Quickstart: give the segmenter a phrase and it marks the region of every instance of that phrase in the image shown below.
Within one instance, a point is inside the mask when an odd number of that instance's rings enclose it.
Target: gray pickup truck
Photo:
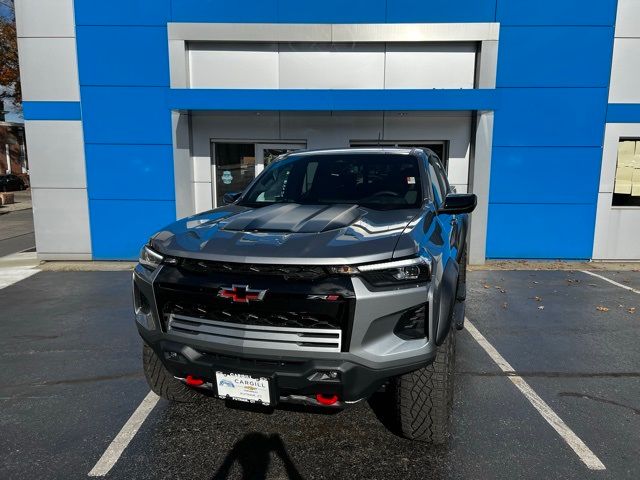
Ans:
[[[468,215],[476,206],[476,196],[453,193],[439,158],[428,149],[372,148],[302,151],[285,154],[268,166],[243,192],[225,195],[225,206],[174,222],[154,235],[142,249],[133,277],[135,318],[143,343],[144,372],[153,391],[170,401],[195,401],[205,395],[237,402],[250,402],[270,409],[287,402],[337,409],[374,396],[376,408],[382,408],[390,426],[407,438],[432,443],[447,441],[452,400],[456,329],[463,329]]]

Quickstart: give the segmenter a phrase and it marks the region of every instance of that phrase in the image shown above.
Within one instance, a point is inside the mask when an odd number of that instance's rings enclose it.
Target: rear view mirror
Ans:
[[[475,194],[464,194],[450,193],[446,196],[443,204],[438,211],[438,213],[456,214],[471,213],[475,208],[477,204],[477,198]]]
[[[224,194],[223,197],[222,201],[224,205],[228,205],[233,203],[239,198],[242,193],[243,192],[230,192]]]

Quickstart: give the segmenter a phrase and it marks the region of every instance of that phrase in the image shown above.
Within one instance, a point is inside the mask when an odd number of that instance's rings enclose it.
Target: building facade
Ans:
[[[133,259],[150,234],[176,219],[216,207],[225,192],[240,189],[275,156],[291,149],[381,145],[427,145],[441,155],[457,191],[474,191],[480,200],[470,231],[470,260],[481,264],[485,258],[582,259],[624,260],[640,259],[640,65],[640,0],[306,0],[115,0],[107,3],[88,0],[16,0],[16,7],[27,138],[29,148],[37,249],[42,259]]]

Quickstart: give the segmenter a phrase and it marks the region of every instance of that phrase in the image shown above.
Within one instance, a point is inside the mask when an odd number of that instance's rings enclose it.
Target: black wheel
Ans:
[[[166,369],[157,355],[148,345],[143,344],[143,366],[146,379],[152,391],[163,398],[170,401],[183,402],[194,402],[202,399],[202,394],[188,387],[178,380],[173,377]]]
[[[450,420],[453,401],[453,394],[455,359],[456,330],[452,328],[444,342],[438,349],[435,361],[430,365],[413,372],[402,375],[393,380],[387,393],[391,396],[391,408],[395,409],[394,415],[397,431],[406,438],[432,444],[442,444],[446,442],[449,436]]]

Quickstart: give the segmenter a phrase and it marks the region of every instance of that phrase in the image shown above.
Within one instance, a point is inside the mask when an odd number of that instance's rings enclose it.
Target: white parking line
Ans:
[[[586,445],[530,386],[522,377],[518,376],[513,368],[487,340],[466,317],[465,320],[465,328],[504,373],[512,374],[507,376],[540,414],[574,451],[583,463],[591,470],[605,470],[606,468],[599,459]]]
[[[39,272],[39,270],[31,267],[17,267],[15,268],[0,268],[0,289],[6,288]]]
[[[637,294],[640,294],[640,290],[635,289],[626,285],[619,283],[601,275],[589,271],[583,270],[579,272],[583,273],[596,277],[605,281],[609,283],[622,288],[633,292]]]
[[[157,403],[159,398],[156,394],[150,391],[122,428],[95,465],[88,475],[93,477],[104,476],[108,473],[118,460],[145,420]]]

